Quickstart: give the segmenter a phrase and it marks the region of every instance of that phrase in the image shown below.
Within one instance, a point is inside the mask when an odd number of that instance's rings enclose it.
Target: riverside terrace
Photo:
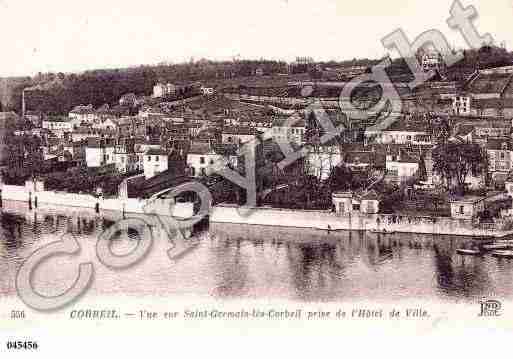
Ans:
[[[492,223],[480,223],[475,216],[480,210],[482,205],[486,198],[462,198],[451,203],[453,210],[457,217],[428,217],[409,215],[367,213],[361,212],[365,205],[353,203],[350,211],[340,211],[340,205],[335,212],[331,211],[282,209],[265,207],[240,207],[236,205],[222,204],[214,206],[210,215],[210,224],[225,223],[236,224],[304,228],[311,228],[330,233],[341,231],[382,231],[388,233],[398,232],[409,233],[419,233],[439,235],[446,235],[500,238],[512,235],[511,223],[506,220],[496,220]],[[349,198],[353,202],[359,200],[352,196],[346,195],[339,198],[345,200]],[[338,195],[334,195],[334,203],[338,203]],[[463,214],[459,214],[463,205]]]

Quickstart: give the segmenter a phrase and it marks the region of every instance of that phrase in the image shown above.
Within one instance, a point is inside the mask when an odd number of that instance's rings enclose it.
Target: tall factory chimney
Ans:
[[[22,94],[22,119],[25,119],[26,107],[25,93],[25,89],[23,89]]]

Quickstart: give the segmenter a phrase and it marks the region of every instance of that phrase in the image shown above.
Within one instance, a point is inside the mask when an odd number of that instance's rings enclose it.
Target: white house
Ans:
[[[417,122],[400,120],[394,123],[388,128],[384,130],[366,130],[365,135],[367,139],[379,144],[414,144],[427,145],[432,144],[431,137],[427,131],[426,124],[421,122]]]
[[[42,128],[50,131],[54,133],[58,137],[62,138],[67,133],[71,133],[73,130],[73,124],[71,120],[67,118],[47,118],[42,121]]]
[[[214,88],[208,87],[204,87],[202,86],[200,90],[203,95],[213,95],[214,93]]]
[[[272,126],[272,138],[276,141],[283,141],[287,140],[288,142],[297,144],[298,145],[303,145],[305,142],[306,124],[303,119],[292,120],[289,118],[278,118],[273,121]]]
[[[156,98],[160,98],[175,94],[177,92],[177,88],[174,84],[168,83],[167,84],[157,83],[153,88],[153,97]]]
[[[81,105],[77,106],[69,112],[68,116],[70,119],[74,119],[78,121],[79,125],[81,122],[92,123],[100,118],[99,117],[92,105],[85,106]]]
[[[115,155],[114,157],[115,148],[114,141],[105,139],[93,138],[89,138],[85,151],[86,157],[86,162],[88,167],[98,167],[106,165],[115,163]]]
[[[114,156],[114,160],[117,170],[122,173],[128,173],[141,170],[144,168],[139,165],[139,161],[138,154],[135,153],[133,141],[125,140],[115,146]]]
[[[322,180],[326,180],[330,175],[333,168],[339,165],[342,161],[342,154],[338,146],[319,146],[317,147],[308,147],[308,151],[306,156],[307,166],[308,173],[321,179]]]
[[[372,190],[364,193],[340,192],[336,192],[332,194],[332,201],[336,214],[340,216],[347,215],[355,212],[369,214],[375,214],[379,212],[380,196],[376,191]]]
[[[494,180],[501,182],[507,178],[508,174],[513,168],[513,145],[511,139],[507,138],[488,138],[486,144],[486,149],[488,157],[489,172]]]
[[[395,153],[387,153],[386,158],[386,166],[387,174],[388,178],[393,181],[400,182],[407,179],[412,177],[419,169],[419,158],[417,158],[410,153],[400,150]]]
[[[222,132],[222,144],[243,144],[251,141],[256,138],[257,132],[255,129],[248,127],[225,127]]]
[[[107,119],[102,120],[93,124],[92,127],[92,128],[102,130],[117,130],[118,126],[118,122],[111,118],[107,118]]]
[[[223,168],[229,163],[236,166],[236,156],[230,156],[217,151],[209,143],[197,142],[192,143],[187,156],[187,165],[191,172],[191,176],[195,177],[204,176],[208,176],[212,174],[217,170]]]
[[[428,71],[440,71],[444,68],[444,64],[442,56],[438,52],[434,51],[431,51],[423,55],[422,60],[422,67],[423,71],[427,72]]]
[[[146,179],[153,177],[158,174],[162,172],[167,171],[169,164],[168,165],[169,156],[167,152],[163,150],[157,149],[151,149],[147,150],[143,157],[144,175]]]
[[[476,218],[477,216],[485,210],[485,203],[486,197],[472,196],[463,196],[465,197],[455,198],[450,200],[451,217],[458,219],[466,219],[468,220]]]
[[[471,98],[469,95],[463,94],[458,94],[452,98],[452,105],[453,113],[457,115],[460,115],[465,116],[470,115],[471,111]]]

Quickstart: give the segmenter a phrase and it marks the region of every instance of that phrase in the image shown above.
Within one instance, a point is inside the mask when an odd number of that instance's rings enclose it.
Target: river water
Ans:
[[[142,262],[122,270],[114,270],[105,266],[97,259],[95,246],[99,235],[118,218],[119,214],[92,213],[73,214],[73,209],[50,207],[30,211],[24,203],[4,203],[0,217],[0,297],[16,297],[15,276],[24,260],[40,247],[69,235],[75,237],[81,248],[80,254],[55,256],[42,263],[34,273],[33,282],[35,289],[44,295],[56,295],[67,289],[76,279],[79,263],[90,262],[94,264],[94,279],[86,296],[119,295],[135,297],[154,296],[169,298],[176,296],[198,296],[219,299],[273,299],[303,302],[330,302],[360,300],[391,301],[418,299],[445,302],[475,301],[483,297],[498,297],[509,300],[513,295],[513,260],[498,259],[488,255],[480,257],[463,257],[455,253],[456,249],[469,244],[470,238],[408,234],[383,235],[363,232],[344,232],[328,233],[318,230],[225,224],[214,224],[194,235],[200,244],[179,259],[171,260],[167,254],[170,244],[163,236],[155,236],[151,249]],[[136,246],[133,236],[121,233],[118,241],[113,241],[113,251],[119,255],[127,253]]]

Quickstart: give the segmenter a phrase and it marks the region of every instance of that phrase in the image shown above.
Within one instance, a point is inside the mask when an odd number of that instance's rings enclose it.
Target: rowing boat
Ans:
[[[479,250],[473,249],[457,249],[456,252],[461,255],[468,255],[475,256],[480,255],[483,253]]]

